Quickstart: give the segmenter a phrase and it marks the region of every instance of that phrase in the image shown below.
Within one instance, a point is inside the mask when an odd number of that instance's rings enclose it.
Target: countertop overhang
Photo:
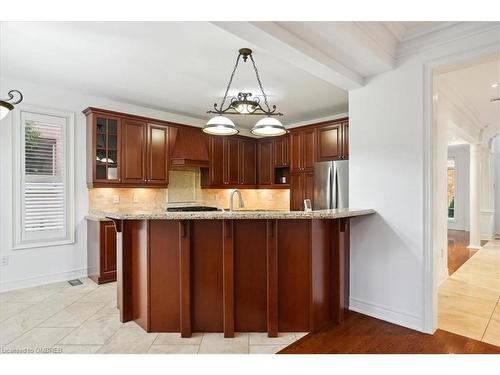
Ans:
[[[195,212],[183,212],[149,211],[120,210],[112,211],[98,211],[94,210],[89,216],[95,219],[107,218],[117,220],[219,220],[268,219],[336,219],[354,217],[368,215],[376,213],[374,209],[363,209],[349,208],[347,209],[339,209],[317,210],[311,212],[299,211],[281,211],[247,210],[223,211]]]

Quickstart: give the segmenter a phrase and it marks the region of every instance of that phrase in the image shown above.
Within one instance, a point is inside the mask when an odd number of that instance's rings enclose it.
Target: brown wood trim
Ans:
[[[321,121],[323,122],[309,124],[303,125],[297,127],[289,128],[290,133],[291,132],[300,131],[310,128],[320,127],[328,124],[332,124],[341,123],[349,120],[349,117],[342,117],[344,118],[340,118],[327,121]]]
[[[278,337],[278,261],[277,224],[276,220],[267,220],[267,319],[268,337]]]
[[[127,221],[123,223],[124,229],[122,233],[121,249],[117,248],[117,303],[120,313],[120,321],[123,323],[132,320],[133,316],[132,301],[132,249],[133,245],[132,236],[133,231],[132,226],[135,225],[135,221]],[[114,221],[115,225],[119,221]]]
[[[180,327],[181,337],[186,338],[191,337],[191,315],[190,311],[191,307],[190,304],[191,300],[190,281],[190,220],[183,220],[179,222],[180,259]]]
[[[223,220],[223,287],[224,323],[224,337],[229,338],[234,337],[234,258],[233,235],[233,220]]]
[[[344,315],[345,311],[348,307],[349,279],[348,280],[349,274],[348,268],[349,262],[348,258],[349,256],[349,242],[348,238],[349,234],[348,227],[348,219],[340,219],[338,220],[332,220],[332,237],[333,241],[332,248],[332,270],[331,274],[332,280],[332,320],[336,323],[341,323],[344,319]]]

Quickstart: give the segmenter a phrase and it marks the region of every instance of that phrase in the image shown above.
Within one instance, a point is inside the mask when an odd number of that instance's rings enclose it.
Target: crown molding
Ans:
[[[500,28],[500,22],[457,22],[432,32],[407,40],[403,40],[399,45],[397,49],[396,56],[397,59],[405,58],[437,47],[446,43],[464,38],[496,28]]]

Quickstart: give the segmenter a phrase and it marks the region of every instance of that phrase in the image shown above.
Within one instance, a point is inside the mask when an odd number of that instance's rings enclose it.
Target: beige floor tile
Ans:
[[[295,335],[297,340],[307,335],[310,332],[296,332]]]
[[[100,311],[99,309],[99,314],[119,314],[119,310],[117,306],[117,302],[118,301],[114,300],[105,305]]]
[[[249,339],[248,334],[242,333],[235,333],[235,338],[224,338],[222,333],[204,333],[201,344],[198,353],[201,354],[248,354],[249,349],[249,345],[248,343]]]
[[[79,302],[110,302],[116,300],[117,296],[116,283],[107,283],[109,284],[104,284],[100,286],[94,290],[80,298]]]
[[[75,302],[61,311],[52,316],[38,326],[43,327],[76,327],[80,326],[83,322],[99,311],[105,306],[105,302],[89,302],[85,303]]]
[[[499,321],[500,321],[500,300],[497,304],[493,314],[491,318],[496,320]]]
[[[443,312],[439,311],[438,316],[438,327],[443,330],[478,340],[480,341],[490,318],[486,318],[459,312]]]
[[[179,333],[159,333],[153,345],[198,345],[201,343],[203,335],[202,333],[192,333],[192,336],[189,338],[182,338]]]
[[[455,312],[460,312],[471,315],[482,317],[489,319],[494,310],[496,305],[496,301],[462,295],[448,295],[440,294],[438,300],[438,310],[440,313]]]
[[[66,345],[100,345],[105,344],[108,339],[117,331],[122,327],[122,323],[119,320],[119,316],[112,314],[96,314],[91,317],[57,344]]]
[[[274,354],[278,352],[287,346],[288,345],[250,345],[249,350],[249,354]]]
[[[1,302],[0,305],[0,322],[5,320],[16,314],[17,314],[25,310],[29,307],[33,305],[32,303],[22,302]]]
[[[249,345],[265,345],[269,346],[278,345],[288,345],[295,341],[296,341],[296,337],[294,333],[279,333],[278,337],[274,338],[268,337],[267,333],[249,333]]]
[[[73,329],[69,328],[34,328],[27,332],[9,344],[6,348],[13,349],[21,349],[25,348],[38,349],[46,349],[52,347],[60,340],[68,334]]]
[[[97,352],[101,347],[100,345],[57,345],[53,348],[59,351],[56,352],[59,354],[93,354]]]
[[[168,344],[166,345],[153,345],[149,348],[148,353],[151,354],[197,354],[199,347],[198,345],[184,345]]]
[[[124,325],[100,348],[99,353],[118,354],[135,354],[147,353],[150,347],[155,340],[158,334],[156,333],[148,333],[134,322],[131,322]]]
[[[49,296],[58,292],[62,287],[58,284],[50,284],[41,286],[17,290],[6,292],[0,294],[0,302],[41,302]]]
[[[461,273],[457,270],[450,278],[461,281],[476,286],[489,289],[496,291],[500,290],[500,279],[484,276],[484,275],[467,272]]]
[[[451,278],[449,278],[441,284],[439,288],[439,295],[461,295],[480,298],[495,301],[497,301],[500,296],[500,289],[498,291],[473,285],[462,281]]]
[[[500,346],[500,321],[498,320],[492,319],[489,323],[483,338],[482,341],[486,342],[493,345]]]

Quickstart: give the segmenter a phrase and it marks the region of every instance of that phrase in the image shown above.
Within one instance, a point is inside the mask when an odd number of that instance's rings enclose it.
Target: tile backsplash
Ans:
[[[169,171],[169,184],[168,189],[156,188],[99,188],[89,189],[89,210],[123,209],[144,210],[165,209],[169,203],[196,202],[221,208],[228,208],[230,189],[200,189],[200,171],[196,169]],[[289,210],[289,189],[240,189],[246,208],[251,209]]]

